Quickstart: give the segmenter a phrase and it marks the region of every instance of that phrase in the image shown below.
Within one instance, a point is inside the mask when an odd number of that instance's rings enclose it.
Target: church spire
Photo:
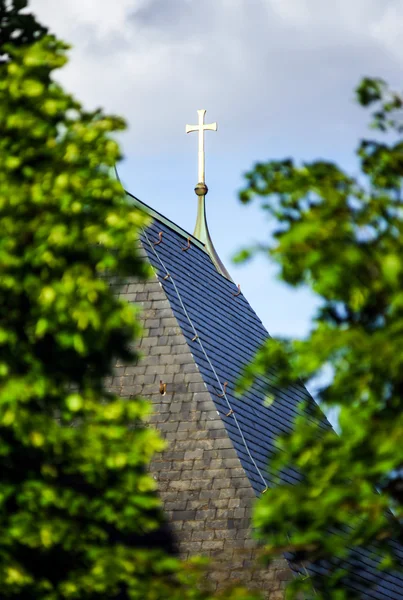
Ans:
[[[230,275],[221,261],[215,249],[209,233],[206,217],[205,199],[208,189],[205,180],[205,163],[204,140],[204,132],[207,130],[217,131],[217,123],[204,124],[205,109],[197,110],[198,114],[198,125],[186,125],[186,133],[197,131],[198,135],[198,183],[195,188],[195,192],[198,197],[198,208],[196,225],[193,235],[203,243],[212,260],[218,271],[228,279],[231,280]]]

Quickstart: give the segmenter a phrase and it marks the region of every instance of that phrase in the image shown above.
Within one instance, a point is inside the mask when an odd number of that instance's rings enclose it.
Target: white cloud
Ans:
[[[61,75],[63,82],[90,106],[104,105],[108,110],[124,114],[136,136],[127,140],[147,147],[165,143],[188,114],[204,104],[225,119],[239,120],[249,127],[258,128],[262,119],[280,121],[287,116],[281,111],[307,110],[309,104],[320,115],[334,100],[334,89],[345,86],[344,94],[357,82],[360,74],[378,74],[377,70],[393,69],[393,61],[403,62],[403,53],[398,34],[403,10],[400,0],[336,0],[330,5],[322,0],[180,0],[116,0],[113,4],[104,0],[33,0],[30,5],[56,33],[74,45],[70,64]],[[320,110],[319,93],[324,104]]]
[[[402,27],[403,17],[403,5],[400,1],[396,1],[386,6],[379,19],[374,21],[371,25],[371,35],[386,48],[390,51],[391,55],[395,57],[402,65],[403,61]]]

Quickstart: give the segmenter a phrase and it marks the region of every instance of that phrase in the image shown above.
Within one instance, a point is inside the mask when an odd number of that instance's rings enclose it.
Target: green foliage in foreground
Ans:
[[[292,286],[306,285],[318,296],[320,307],[307,339],[293,341],[268,341],[244,375],[243,386],[249,385],[255,376],[275,367],[279,384],[285,386],[299,380],[308,381],[326,367],[334,374],[331,383],[322,387],[319,398],[325,408],[335,410],[339,417],[339,435],[322,429],[305,415],[298,418],[294,433],[279,440],[277,468],[293,463],[305,477],[297,486],[280,485],[263,496],[255,511],[255,523],[270,553],[289,549],[299,563],[333,558],[332,577],[313,579],[317,599],[336,600],[353,598],[353,592],[345,588],[343,577],[349,574],[350,564],[341,565],[353,547],[368,547],[372,542],[382,549],[385,567],[393,563],[393,554],[388,544],[381,545],[391,537],[402,540],[403,458],[403,214],[402,181],[403,173],[402,100],[380,80],[364,79],[356,90],[358,102],[363,106],[374,107],[373,126],[385,139],[362,140],[357,150],[362,172],[359,179],[350,176],[335,164],[321,161],[296,166],[292,160],[273,161],[257,165],[246,175],[247,183],[240,196],[245,203],[262,196],[262,207],[276,225],[274,235],[261,249],[278,264],[280,278]],[[297,580],[289,589],[290,597],[295,598],[297,588],[310,587],[310,583]],[[343,531],[343,535],[330,535],[329,531]],[[241,253],[241,257],[253,254],[252,250]]]
[[[24,9],[26,1],[0,2],[0,521],[0,597],[43,600],[112,598],[145,600],[206,599],[212,596],[197,589],[197,574],[191,564],[184,565],[159,548],[160,507],[153,480],[145,471],[151,456],[163,446],[157,433],[143,424],[150,406],[140,399],[124,400],[106,392],[103,383],[116,359],[128,361],[135,357],[129,346],[139,331],[134,308],[116,299],[102,274],[147,276],[136,250],[140,228],[146,224],[145,217],[126,203],[122,187],[108,175],[119,157],[119,149],[111,134],[125,127],[121,119],[85,110],[52,79],[52,72],[66,64],[66,45],[50,35]],[[246,599],[253,596],[236,590],[220,597]]]

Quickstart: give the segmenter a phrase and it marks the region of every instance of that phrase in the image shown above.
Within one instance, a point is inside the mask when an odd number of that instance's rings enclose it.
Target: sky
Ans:
[[[272,227],[256,202],[247,206],[241,205],[237,194],[245,182],[244,175],[256,162],[292,157],[298,162],[322,158],[334,161],[354,174],[358,170],[353,153],[359,138],[367,135],[368,114],[354,102],[354,89],[363,76],[383,77],[396,89],[400,89],[403,55],[401,36],[403,0],[243,0],[54,0],[31,0],[30,8],[52,31],[72,45],[69,64],[58,73],[57,79],[89,109],[98,107],[125,118],[129,129],[119,137],[125,158],[117,168],[126,189],[191,233],[196,222],[197,134],[185,135],[185,125],[197,123],[197,109],[206,108],[206,122],[218,122],[218,132],[206,132],[206,182],[210,190],[206,198],[209,228],[216,250],[237,284],[272,335],[296,337],[306,335],[317,302],[308,291],[291,289],[277,280],[275,267],[264,256],[242,266],[232,264],[232,257],[241,248],[266,239]]]

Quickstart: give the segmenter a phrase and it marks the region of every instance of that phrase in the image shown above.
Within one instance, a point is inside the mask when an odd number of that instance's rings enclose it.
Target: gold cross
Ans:
[[[197,111],[199,119],[198,125],[186,125],[186,133],[198,131],[199,135],[198,165],[198,183],[205,183],[205,164],[204,141],[204,131],[208,130],[217,131],[217,123],[208,124],[204,124],[204,117],[206,112],[205,108]]]

